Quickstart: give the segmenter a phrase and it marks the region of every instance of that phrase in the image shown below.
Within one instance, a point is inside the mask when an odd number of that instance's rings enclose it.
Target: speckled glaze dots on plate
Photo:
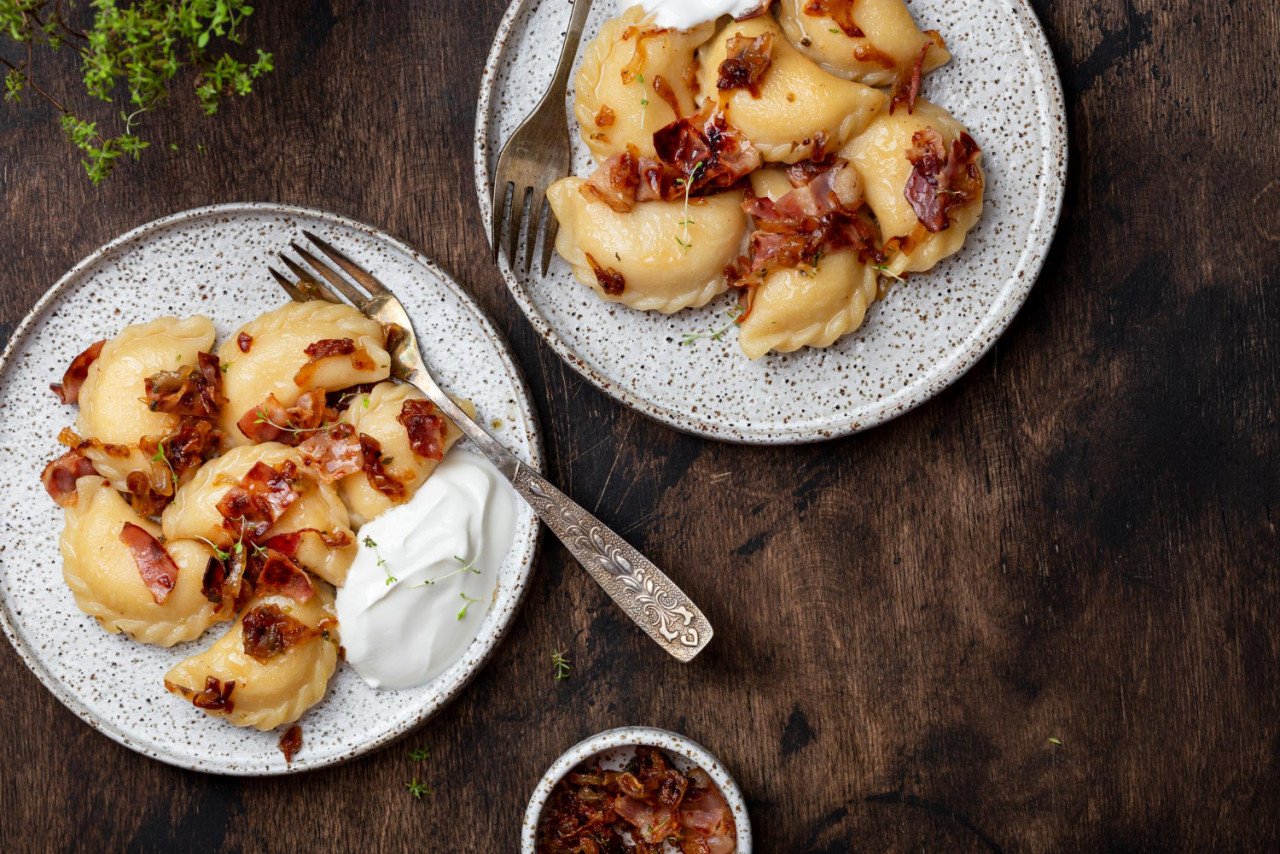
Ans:
[[[534,327],[577,372],[619,401],[678,429],[717,439],[756,444],[790,444],[834,438],[872,427],[916,407],[958,379],[990,348],[1024,302],[1049,249],[1061,210],[1067,168],[1066,121],[1061,86],[1046,38],[1026,0],[916,0],[908,5],[922,27],[939,29],[953,54],[952,62],[927,76],[921,94],[955,114],[983,148],[987,183],[984,213],[960,253],[899,287],[870,309],[862,327],[830,348],[771,355],[750,363],[738,348],[733,330],[721,340],[681,344],[683,336],[725,326],[734,295],[724,295],[704,308],[670,316],[635,311],[603,300],[573,278],[567,264],[556,255],[548,275],[521,279],[501,260],[505,282]],[[477,192],[487,234],[490,220],[490,179],[501,147],[549,85],[570,13],[569,0],[514,0],[500,24],[481,85],[474,152]],[[567,95],[576,175],[587,176],[594,164],[576,132],[572,85]],[[615,3],[596,0],[583,41],[584,47],[615,12]]]
[[[539,527],[531,509],[518,501],[514,545],[500,569],[499,589],[478,635],[461,659],[428,684],[409,691],[375,691],[364,684],[350,667],[341,664],[323,701],[302,716],[303,746],[290,768],[277,747],[278,733],[237,728],[202,713],[165,691],[162,677],[172,665],[211,644],[227,627],[215,626],[200,639],[165,650],[108,634],[78,609],[62,577],[58,543],[64,515],[45,493],[39,476],[46,461],[61,452],[55,440],[61,428],[74,424],[75,408],[61,405],[47,387],[90,342],[114,336],[126,325],[168,315],[204,314],[215,320],[221,340],[238,325],[285,301],[267,272],[267,263],[307,228],[340,247],[397,293],[415,320],[424,355],[443,388],[474,400],[482,423],[522,459],[540,468],[542,452],[535,411],[517,364],[498,333],[467,293],[432,263],[401,242],[350,219],[320,211],[273,204],[232,204],[187,211],[146,225],[110,243],[80,263],[50,290],[16,331],[0,363],[0,455],[6,460],[4,545],[0,552],[0,624],[23,660],[60,701],[96,729],[140,753],[184,768],[232,775],[261,775],[303,771],[342,762],[390,743],[414,729],[456,695],[487,660],[515,616],[530,577]]]
[[[521,854],[535,854],[537,831],[542,812],[556,784],[582,762],[598,757],[605,769],[617,769],[630,759],[637,745],[657,747],[668,754],[679,770],[686,772],[695,766],[704,769],[719,788],[734,817],[737,833],[737,854],[752,854],[752,832],[745,800],[736,782],[718,759],[703,746],[680,734],[659,728],[638,726],[611,729],[594,735],[576,744],[555,761],[536,786],[525,813],[521,834]]]

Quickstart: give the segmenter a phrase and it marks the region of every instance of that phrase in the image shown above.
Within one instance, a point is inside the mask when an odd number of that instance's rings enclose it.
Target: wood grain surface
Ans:
[[[916,411],[861,436],[809,447],[753,450],[690,438],[624,409],[578,378],[533,334],[488,261],[470,173],[478,80],[504,1],[289,0],[260,4],[246,35],[276,53],[278,69],[248,98],[207,119],[184,105],[147,126],[157,147],[94,190],[45,106],[0,107],[0,341],[65,269],[115,235],[170,212],[225,200],[274,200],[331,209],[388,229],[456,272],[498,321],[526,368],[547,433],[549,476],[674,574],[718,627],[714,646],[690,667],[669,660],[633,627],[557,543],[547,543],[528,599],[507,640],[471,688],[408,742],[432,748],[427,763],[411,762],[404,746],[296,779],[236,780],[183,772],[137,756],[85,726],[41,687],[7,644],[0,644],[0,841],[4,851],[516,851],[521,812],[543,769],[576,740],[617,724],[650,724],[679,730],[711,748],[735,774],[748,798],[760,853],[815,854],[850,851],[1274,851],[1280,848],[1280,432],[1277,427],[1280,326],[1280,8],[1272,1],[1034,0],[1061,66],[1070,112],[1072,173],[1060,232],[1040,283],[999,345],[955,386]],[[73,56],[41,57],[42,79],[65,93],[79,85]],[[553,681],[550,652],[567,648],[576,670],[566,682]],[[404,788],[417,775],[434,793],[418,802]]]

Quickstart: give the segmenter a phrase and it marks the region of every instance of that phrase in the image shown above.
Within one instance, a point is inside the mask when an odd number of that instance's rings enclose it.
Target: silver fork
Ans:
[[[279,257],[298,280],[292,281],[272,266],[269,272],[292,299],[303,302],[318,298],[341,304],[340,294],[365,315],[377,320],[388,330],[393,376],[420,389],[430,401],[458,426],[509,481],[543,521],[623,610],[671,655],[684,662],[692,660],[710,641],[714,632],[702,612],[663,572],[615,533],[521,461],[473,421],[435,382],[423,361],[411,320],[400,301],[379,281],[330,244],[306,230],[304,236],[342,272],[334,269],[294,241],[289,246],[323,281],[282,252]]]
[[[568,29],[558,65],[550,87],[535,109],[516,130],[501,150],[494,178],[491,211],[491,241],[494,259],[499,256],[504,213],[508,224],[508,262],[513,272],[517,270],[517,256],[521,223],[528,208],[523,272],[527,274],[531,266],[540,223],[545,213],[547,224],[543,245],[541,271],[546,275],[559,224],[546,203],[546,192],[550,184],[570,174],[571,154],[565,100],[565,92],[573,62],[593,0],[574,0]],[[510,209],[507,215],[507,199],[510,191]]]

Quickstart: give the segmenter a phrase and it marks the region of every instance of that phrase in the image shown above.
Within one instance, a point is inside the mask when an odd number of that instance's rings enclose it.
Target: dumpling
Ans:
[[[919,98],[912,113],[900,108],[891,113],[882,111],[863,134],[851,141],[840,154],[852,162],[863,180],[866,199],[878,221],[890,256],[885,265],[890,275],[926,271],[942,259],[958,251],[982,212],[984,179],[981,169],[981,154],[963,126],[944,109]],[[917,168],[911,159],[918,146],[927,147],[942,155],[941,160],[931,154],[935,167],[940,165],[945,173],[948,158],[965,157],[972,168],[956,168],[958,187],[938,187],[936,175],[932,184],[921,175],[916,184],[932,195],[933,211],[942,215],[927,225],[907,197],[907,186]],[[929,162],[921,159],[921,168]]]
[[[731,191],[707,197],[673,201],[648,201],[636,204],[630,212],[618,213],[601,201],[587,199],[580,191],[585,181],[571,176],[554,183],[548,190],[548,199],[560,225],[555,247],[573,268],[576,277],[606,299],[638,309],[671,313],[684,308],[702,306],[727,289],[723,268],[737,256],[749,222],[742,209],[743,191]]]
[[[298,720],[306,710],[322,699],[336,667],[340,641],[331,590],[321,583],[304,603],[282,594],[254,597],[246,604],[240,618],[227,633],[206,650],[182,661],[165,675],[165,688],[207,713],[236,725],[266,730]]]
[[[386,382],[375,386],[368,394],[357,397],[342,416],[342,421],[352,425],[358,434],[370,436],[380,444],[387,473],[406,486],[403,502],[412,497],[438,464],[437,460],[416,453],[411,443],[407,425],[400,420],[408,401],[426,401],[425,396],[413,386]],[[339,492],[350,513],[352,522],[358,528],[395,506],[398,502],[373,486],[365,472],[361,471],[347,476],[338,482]],[[441,449],[445,454],[463,435],[458,427],[445,417]],[[456,401],[468,414],[474,417],[474,406],[468,401]]]
[[[153,454],[139,449],[138,444],[143,437],[164,437],[173,431],[179,422],[179,416],[151,410],[146,401],[145,380],[159,372],[197,365],[199,353],[212,351],[216,335],[213,322],[205,316],[183,318],[164,317],[145,324],[128,326],[117,336],[104,345],[98,359],[92,363],[79,393],[80,410],[76,429],[81,438],[91,441],[83,451],[93,462],[96,469],[118,489],[127,490],[127,474],[136,471],[151,472]]]
[[[700,51],[700,98],[717,100],[730,125],[744,133],[767,162],[793,163],[834,150],[866,127],[885,101],[885,94],[862,84],[833,76],[800,53],[787,41],[770,14],[724,25]],[[721,66],[728,54],[728,42],[736,36],[749,40],[768,35],[771,39],[771,62],[757,83],[758,96],[747,88],[717,89]]]
[[[178,571],[161,604],[146,582],[134,553],[120,538],[127,524],[136,526],[158,540],[161,534],[160,526],[138,515],[106,480],[98,477],[84,477],[77,481],[78,502],[65,510],[65,526],[60,540],[64,578],[81,610],[92,616],[111,634],[124,632],[136,640],[165,647],[198,637],[213,623],[233,618],[230,602],[210,602],[202,591],[205,571],[214,553],[206,544],[189,540],[171,541],[162,545]]]
[[[642,155],[654,157],[653,133],[668,124],[695,112],[695,49],[711,35],[715,24],[709,21],[690,30],[661,29],[645,23],[646,13],[638,4],[603,25],[597,37],[587,47],[575,78],[575,110],[584,142],[598,161],[625,150],[628,144],[634,144]]]
[[[295,557],[298,564],[336,586],[342,586],[357,549],[348,512],[334,486],[317,481],[305,472],[302,457],[296,449],[276,442],[237,447],[201,467],[193,478],[179,488],[174,500],[162,514],[162,528],[167,539],[205,539],[225,550],[235,547],[236,537],[224,524],[224,517],[217,507],[227,492],[261,461],[281,474],[291,462],[297,470],[296,498],[259,539],[265,541],[280,535],[303,531]],[[347,544],[332,547],[324,542],[324,534]]]
[[[251,441],[238,426],[240,419],[260,408],[271,394],[285,407],[293,406],[305,392],[316,390],[337,390],[386,379],[390,372],[390,357],[385,348],[385,333],[380,324],[351,306],[316,300],[303,303],[290,302],[245,324],[221,346],[219,353],[224,371],[224,393],[228,402],[223,408],[219,425],[229,446],[242,445]],[[344,354],[341,346],[313,347],[321,342],[349,342]]]
[[[909,78],[925,45],[929,45],[922,62],[922,72],[926,73],[948,62],[951,56],[937,31],[922,32],[902,0],[781,0],[777,18],[789,41],[804,54],[830,72],[872,86],[890,86],[900,79]],[[822,12],[809,12],[810,7]]]

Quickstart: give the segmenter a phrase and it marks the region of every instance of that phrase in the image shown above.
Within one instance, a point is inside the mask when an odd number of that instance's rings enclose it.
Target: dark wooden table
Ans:
[[[228,200],[278,200],[331,209],[388,229],[455,271],[493,315],[525,365],[545,427],[550,475],[677,576],[718,627],[715,645],[690,667],[669,660],[632,626],[558,544],[547,543],[527,602],[507,640],[471,688],[410,740],[433,750],[429,763],[413,764],[403,746],[301,778],[238,781],[185,772],[136,756],[76,720],[0,643],[1,845],[6,851],[514,851],[525,800],[547,764],[576,740],[614,725],[641,723],[678,729],[716,751],[746,790],[759,852],[1273,850],[1280,846],[1280,452],[1277,420],[1280,331],[1280,10],[1271,0],[1225,3],[1035,0],[1064,74],[1072,133],[1070,185],[1059,235],[1041,280],[1010,330],[969,375],[921,409],[854,439],[783,450],[736,447],[687,437],[618,406],[566,368],[530,329],[487,259],[470,170],[478,78],[505,2],[312,2],[262,3],[246,35],[276,53],[278,69],[252,97],[207,120],[184,106],[148,126],[161,145],[93,190],[43,105],[0,108],[0,341],[65,269],[116,234],[173,211]],[[45,78],[66,91],[78,83],[73,57],[44,58]],[[549,653],[567,647],[576,667],[571,679],[554,682]],[[404,786],[416,774],[434,793],[416,802]]]

